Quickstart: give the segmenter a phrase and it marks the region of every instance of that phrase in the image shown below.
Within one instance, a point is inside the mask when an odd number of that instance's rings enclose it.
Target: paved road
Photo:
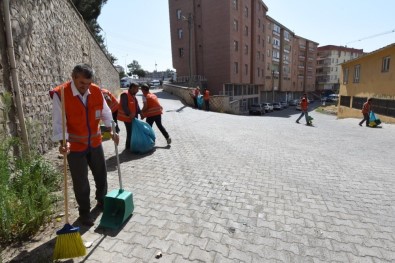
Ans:
[[[395,262],[395,125],[384,124],[382,129],[359,127],[357,119],[337,120],[335,116],[312,112],[315,128],[295,123],[298,113],[293,108],[263,116],[237,116],[196,110],[185,106],[175,97],[163,92],[157,91],[164,109],[163,122],[173,140],[171,147],[166,147],[166,141],[156,128],[157,136],[156,151],[147,155],[135,155],[123,151],[120,156],[124,188],[134,193],[135,211],[133,217],[117,232],[98,229],[97,224],[82,235],[83,239],[94,243],[83,262],[303,262]],[[109,189],[118,189],[118,183],[113,144],[109,141],[104,143],[109,169]],[[155,259],[158,250],[164,255],[159,259]],[[121,152],[125,141],[120,142]],[[123,124],[121,134],[125,134]]]

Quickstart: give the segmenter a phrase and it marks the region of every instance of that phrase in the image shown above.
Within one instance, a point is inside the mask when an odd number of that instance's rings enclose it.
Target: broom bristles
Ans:
[[[56,241],[54,253],[53,258],[55,260],[60,259],[73,258],[82,256],[86,255],[86,249],[84,245],[81,237],[78,231],[80,229],[77,227],[73,227],[67,223],[62,229],[57,232],[58,235]]]

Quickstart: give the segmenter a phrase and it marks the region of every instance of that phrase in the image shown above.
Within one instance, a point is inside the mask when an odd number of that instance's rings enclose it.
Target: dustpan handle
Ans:
[[[116,142],[114,141],[115,148],[116,154],[117,163],[118,173],[119,180],[120,190],[123,191],[122,180],[121,176],[120,163],[119,159],[118,146]],[[112,121],[112,131],[114,135],[116,134],[115,125],[115,121]]]

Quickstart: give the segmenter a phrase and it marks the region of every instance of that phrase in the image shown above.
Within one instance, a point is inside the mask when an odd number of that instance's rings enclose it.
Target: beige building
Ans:
[[[318,48],[316,74],[317,89],[321,91],[328,90],[338,91],[340,86],[341,63],[345,62],[363,55],[363,49],[357,49],[340,46],[330,45],[323,46],[319,47]]]
[[[340,86],[340,100],[338,108],[338,117],[342,118],[353,117],[362,118],[361,110],[364,102],[369,98],[373,98],[373,111],[380,116],[381,121],[395,123],[395,91],[394,87],[395,73],[395,67],[390,62],[395,56],[395,43],[394,43],[377,50],[341,64],[342,70],[341,78],[343,83]]]
[[[267,15],[268,8],[262,0],[241,0],[221,1],[199,0],[183,1],[169,0],[169,5],[173,66],[176,70],[178,82],[191,83],[198,83],[201,79],[203,88],[207,86],[213,95],[230,95],[231,101],[240,100],[240,109],[247,109],[249,105],[266,101],[290,99],[294,94],[314,90],[315,76],[315,60],[317,43],[296,36],[288,29]]]

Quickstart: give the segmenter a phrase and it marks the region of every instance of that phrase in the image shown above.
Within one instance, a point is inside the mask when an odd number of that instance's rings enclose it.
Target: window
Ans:
[[[244,54],[248,54],[248,45],[245,45],[244,50]]]
[[[353,82],[355,83],[359,83],[360,79],[360,65],[356,65],[354,68],[354,77]]]
[[[257,74],[259,78],[260,76],[260,68],[258,67],[257,70]]]
[[[248,17],[248,8],[249,7],[245,6],[244,11],[244,16],[247,17]]]
[[[177,9],[176,12],[177,20],[181,20],[182,16],[182,14],[181,9]]]
[[[184,48],[179,48],[179,57],[183,57],[184,55]]]
[[[260,43],[260,35],[258,35],[258,41],[257,39],[259,45]]]
[[[270,36],[267,36],[267,41],[270,45],[271,41],[271,40]]]
[[[183,31],[180,27],[178,30],[178,38],[181,39],[183,38]]]
[[[280,40],[275,38],[273,38],[273,45],[276,46],[280,46]]]
[[[273,31],[279,33],[280,33],[280,27],[278,25],[274,24],[273,25]]]
[[[237,74],[238,74],[238,62],[234,62],[234,73]]]
[[[245,64],[245,75],[248,75],[248,64]]]
[[[238,0],[233,0],[233,6],[234,10],[238,10]]]
[[[248,36],[248,26],[245,26],[244,31],[245,36]]]
[[[272,53],[272,57],[278,59],[280,58],[280,52],[277,50],[273,50]]]
[[[261,55],[260,51],[257,51],[257,59],[259,60],[261,56]]]
[[[238,41],[234,40],[234,51],[238,51]]]
[[[388,56],[389,57],[384,57],[382,61],[382,72],[387,72],[389,71],[390,63],[390,57]]]
[[[259,29],[261,25],[261,21],[258,17],[258,27]]]
[[[233,27],[234,31],[238,31],[238,21],[235,19],[233,23]]]

